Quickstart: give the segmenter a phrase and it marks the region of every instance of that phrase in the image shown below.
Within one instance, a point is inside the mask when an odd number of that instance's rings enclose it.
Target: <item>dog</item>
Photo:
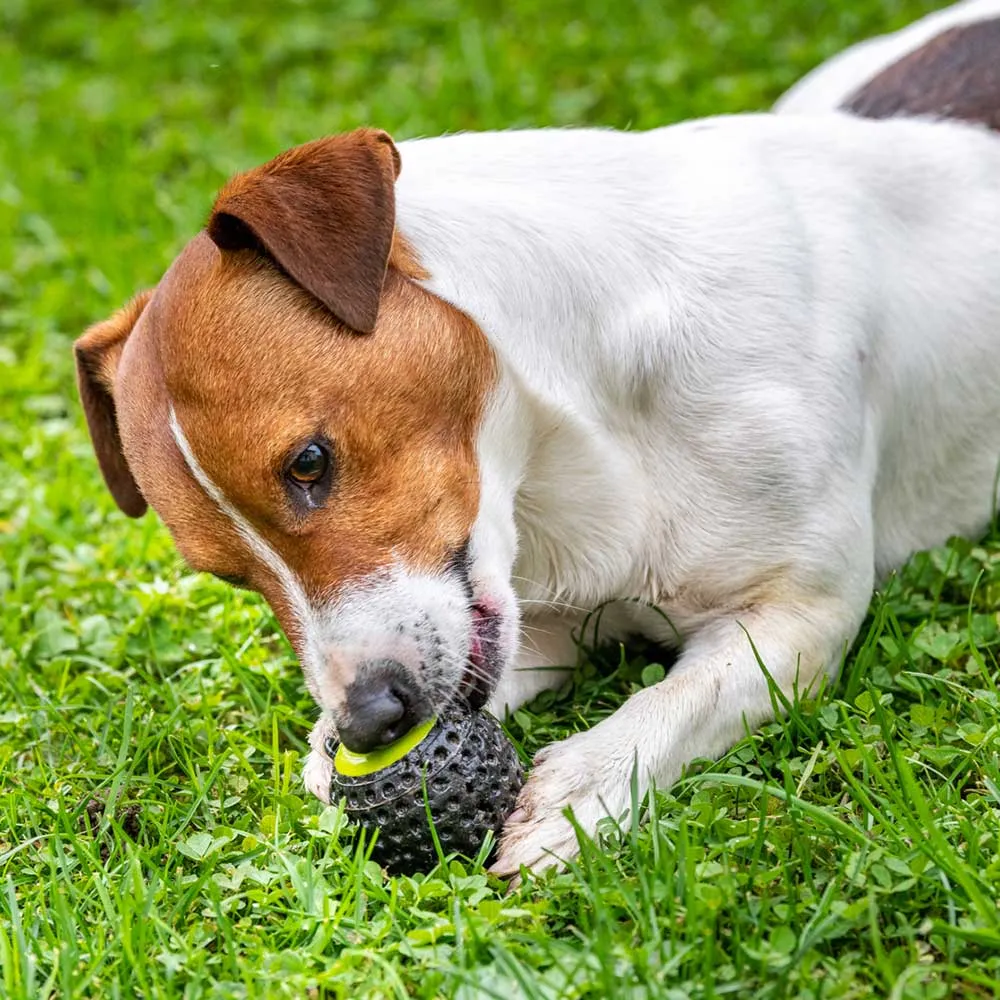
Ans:
[[[994,514],[994,478],[1000,453],[1000,138],[981,123],[948,121],[949,107],[906,107],[930,77],[952,83],[948,60],[922,58],[942,33],[959,28],[962,52],[997,25],[982,3],[963,5],[825,66],[789,94],[780,113],[719,117],[635,134],[591,129],[464,134],[402,142],[371,128],[309,142],[231,180],[219,194],[207,222],[157,284],[76,341],[79,390],[101,471],[119,507],[133,518],[154,507],[190,566],[264,595],[295,650],[320,713],[303,774],[308,789],[328,799],[333,739],[361,752],[390,742],[455,698],[501,715],[565,680],[587,615],[601,606],[603,635],[640,634],[680,650],[672,670],[595,727],[542,750],[503,833],[493,871],[506,877],[571,858],[578,843],[567,809],[585,832],[628,811],[633,773],[641,791],[670,785],[693,759],[717,757],[776,711],[765,672],[788,698],[836,675],[882,574],[953,534],[981,534]],[[835,109],[874,99],[921,117],[874,121]],[[962,77],[988,87],[988,64]]]

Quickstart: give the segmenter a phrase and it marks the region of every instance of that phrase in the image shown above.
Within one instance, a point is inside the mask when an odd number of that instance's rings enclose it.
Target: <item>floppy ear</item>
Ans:
[[[130,517],[139,517],[146,512],[147,505],[129,469],[122,448],[112,391],[116,372],[126,340],[152,294],[151,289],[141,293],[108,319],[89,328],[76,342],[74,346],[79,393],[97,458],[106,483],[119,507]]]
[[[371,129],[359,129],[350,133],[317,140],[290,150],[266,164],[233,178],[219,194],[207,227],[208,234],[221,250],[262,249],[295,281],[328,308],[339,319],[358,332],[370,332],[374,329],[395,226],[394,182],[400,167],[399,153],[387,133]]]

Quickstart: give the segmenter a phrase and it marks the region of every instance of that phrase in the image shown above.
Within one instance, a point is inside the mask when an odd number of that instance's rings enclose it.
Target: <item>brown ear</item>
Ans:
[[[350,133],[318,140],[289,150],[268,163],[233,178],[219,194],[207,227],[208,234],[221,250],[262,249],[296,282],[326,306],[339,319],[358,332],[370,332],[374,329],[395,226],[394,182],[400,168],[399,154],[387,133],[371,129],[359,129]]]
[[[114,378],[126,340],[152,294],[151,289],[141,293],[108,319],[89,328],[74,344],[79,393],[96,455],[107,486],[121,509],[130,517],[140,517],[146,512],[147,505],[129,469],[122,448],[113,396]]]

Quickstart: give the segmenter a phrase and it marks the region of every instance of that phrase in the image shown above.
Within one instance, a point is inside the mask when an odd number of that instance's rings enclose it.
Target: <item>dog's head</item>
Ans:
[[[353,749],[364,750],[390,741],[455,697],[482,704],[512,651],[517,615],[509,585],[482,570],[478,433],[498,373],[483,331],[468,317],[418,285],[419,266],[394,231],[394,185],[400,158],[387,134],[361,130],[299,147],[231,181],[219,195],[207,226],[183,251],[156,288],[84,334],[75,346],[81,397],[102,472],[120,508],[136,517],[150,504],[162,518],[189,565],[264,594],[298,654],[311,692]]]

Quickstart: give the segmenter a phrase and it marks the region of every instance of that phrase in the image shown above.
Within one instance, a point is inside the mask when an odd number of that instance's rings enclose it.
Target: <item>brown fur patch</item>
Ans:
[[[411,243],[397,231],[394,234],[390,252],[389,263],[407,277],[417,281],[425,281],[431,279],[431,274],[423,265]]]
[[[943,32],[920,48],[902,58],[879,74],[844,103],[843,108],[860,116],[879,119],[907,115],[929,115],[984,124],[1000,131],[1000,19],[991,19],[954,27]]]

